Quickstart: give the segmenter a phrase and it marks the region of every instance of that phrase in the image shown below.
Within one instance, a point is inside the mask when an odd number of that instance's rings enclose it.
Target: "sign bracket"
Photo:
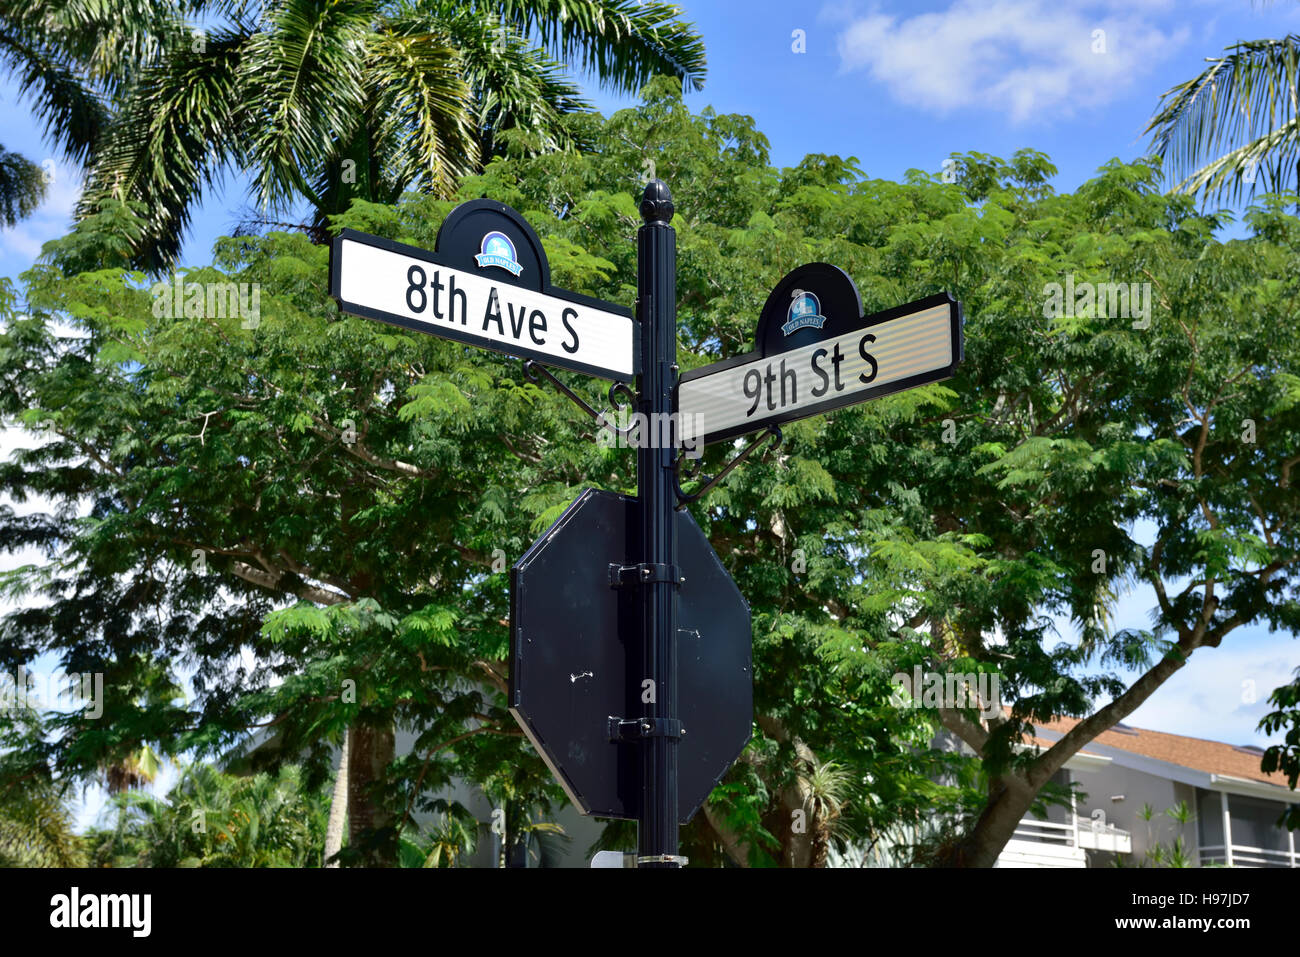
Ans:
[[[639,584],[666,583],[677,585],[685,584],[686,579],[681,574],[677,565],[662,563],[644,563],[624,566],[611,563],[609,567],[609,578],[611,586],[615,588]]]
[[[540,384],[539,374],[544,377],[601,427],[617,437],[626,439],[633,430],[632,427],[621,429],[615,425],[605,412],[598,412],[580,396],[573,391],[543,365],[534,359],[526,359],[523,364],[524,375],[532,382]],[[615,381],[611,385],[608,392],[608,398],[611,405],[618,409],[629,407],[637,402],[637,397],[631,388],[624,383]],[[616,396],[621,394],[626,398],[627,402],[619,402]]]
[[[629,719],[621,719],[611,716],[608,721],[609,739],[615,743],[633,743],[646,738],[656,737],[679,738],[685,736],[686,731],[679,719],[653,718],[648,717]]]
[[[693,493],[685,493],[681,487],[681,466],[684,456],[679,456],[673,467],[673,480],[675,492],[679,502],[675,510],[681,510],[700,499],[720,483],[729,473],[746,459],[764,442],[771,439],[770,450],[778,448],[783,442],[783,433],[778,424],[773,423],[756,439],[726,465],[716,476],[706,477],[703,485]],[[694,478],[693,474],[686,478]]]

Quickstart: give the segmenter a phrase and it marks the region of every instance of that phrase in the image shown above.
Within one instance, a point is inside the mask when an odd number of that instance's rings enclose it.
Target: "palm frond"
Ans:
[[[1284,130],[1300,115],[1300,35],[1291,34],[1283,38],[1243,42],[1229,48],[1226,56],[1208,59],[1208,66],[1200,75],[1163,93],[1158,111],[1144,132],[1153,134],[1153,147],[1178,183],[1176,190],[1192,192],[1203,191],[1206,198],[1231,193],[1235,200],[1245,186],[1282,189],[1296,172],[1297,151],[1292,137],[1269,138],[1275,131]]]
[[[678,76],[687,88],[702,90],[707,68],[704,43],[692,24],[682,20],[682,10],[673,4],[632,0],[488,0],[474,4],[474,8],[495,13],[520,34],[530,35],[534,30],[544,45],[561,59],[595,75],[603,87],[634,92],[656,75]]]
[[[1297,164],[1300,160],[1300,118],[1291,118],[1282,125],[1225,154],[1196,170],[1179,185],[1179,189],[1193,194],[1201,192],[1208,196],[1230,194],[1235,201],[1245,190],[1249,196],[1261,184],[1267,184],[1265,191],[1279,191],[1298,185],[1292,177],[1297,175]]]
[[[7,228],[34,211],[45,196],[46,184],[41,168],[24,157],[0,146],[0,227]]]
[[[450,196],[460,178],[474,170],[479,161],[477,140],[470,119],[472,115],[472,95],[459,52],[446,34],[415,23],[398,21],[372,37],[365,66],[365,87],[374,99],[378,121],[376,140],[397,150],[379,156],[392,158],[386,179],[397,193],[417,184],[439,196]]]
[[[140,75],[109,130],[105,144],[91,170],[77,214],[87,216],[108,196],[141,201],[149,220],[139,265],[152,272],[168,266],[178,254],[190,213],[204,185],[211,185],[225,164],[238,155],[237,74],[247,37],[242,32],[210,35],[205,52],[192,52],[188,46],[175,50]]]
[[[0,64],[13,72],[20,94],[29,96],[37,116],[45,122],[44,133],[55,142],[67,158],[78,163],[85,161],[103,133],[108,121],[108,112],[98,95],[77,76],[67,61],[47,45],[47,40],[23,21],[0,21]]]
[[[71,867],[84,866],[84,856],[80,841],[74,832],[74,818],[61,793],[51,784],[44,782],[9,793],[4,807],[0,809],[0,867]]]
[[[475,119],[479,132],[481,154],[485,159],[497,151],[499,134],[516,130],[530,142],[533,153],[561,149],[575,145],[563,120],[566,115],[592,109],[560,64],[544,51],[530,45],[527,39],[488,16],[471,10],[463,10],[447,22],[461,52],[466,78],[473,90]]]
[[[254,171],[254,191],[265,209],[285,208],[296,196],[304,195],[319,207],[303,173],[330,161],[335,141],[346,142],[364,114],[365,98],[362,86],[362,68],[377,11],[374,0],[330,2],[323,0],[280,0],[266,12],[263,27],[252,35],[241,62],[241,96],[249,111],[244,123],[246,161]]]
[[[58,50],[79,67],[100,90],[111,96],[129,84],[139,69],[152,65],[167,47],[183,38],[189,40],[191,28],[183,18],[186,13],[216,6],[210,3],[178,3],[173,0],[53,0],[39,5],[24,4],[32,10],[40,9],[40,28]],[[3,7],[24,5],[23,0],[0,0],[0,17],[4,17]]]

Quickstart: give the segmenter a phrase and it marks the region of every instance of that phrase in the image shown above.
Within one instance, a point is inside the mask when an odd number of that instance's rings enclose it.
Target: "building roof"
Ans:
[[[1102,745],[1212,774],[1228,776],[1275,785],[1290,790],[1286,776],[1280,772],[1265,774],[1261,769],[1261,754],[1258,749],[1248,749],[1221,742],[1120,725],[1095,737],[1089,745]],[[1079,719],[1063,717],[1050,722],[1036,723],[1036,730],[1064,735],[1079,723]],[[1052,743],[1036,736],[1033,743],[1049,748]]]

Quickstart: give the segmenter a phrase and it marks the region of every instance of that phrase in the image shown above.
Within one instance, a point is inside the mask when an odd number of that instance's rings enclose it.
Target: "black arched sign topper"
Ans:
[[[760,314],[755,336],[755,349],[762,357],[793,350],[824,338],[832,337],[852,331],[860,323],[863,312],[861,299],[853,280],[838,267],[824,263],[810,263],[796,268],[780,280],[769,296]],[[791,308],[802,292],[816,298],[802,300],[804,307],[816,311],[798,314],[796,321],[804,323],[799,328],[785,331],[790,321]],[[823,324],[807,317],[814,315],[825,317]]]
[[[484,268],[496,268],[508,273],[495,278],[546,294],[550,287],[549,265],[541,240],[522,216],[510,206],[490,199],[478,199],[461,204],[450,213],[439,229],[435,242],[435,252],[449,265],[469,272]],[[486,267],[480,266],[477,257],[483,255],[483,239],[497,231],[509,239],[514,248],[519,269],[517,277],[509,266],[503,263]]]
[[[433,252],[345,228],[331,246],[330,290],[343,312],[584,373],[630,383],[639,370],[637,337],[631,311],[618,305],[552,286],[546,253],[536,232],[517,211],[500,202],[481,198],[457,206],[440,227]]]
[[[799,266],[780,280],[766,301],[756,327],[755,351],[684,373],[677,390],[677,408],[683,440],[711,443],[951,377],[963,354],[961,304],[944,292],[867,316],[863,315],[861,298],[850,276],[826,262]]]

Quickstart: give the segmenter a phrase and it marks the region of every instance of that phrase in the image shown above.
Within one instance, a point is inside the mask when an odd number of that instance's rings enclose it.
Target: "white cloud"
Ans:
[[[1132,726],[1235,744],[1254,744],[1262,746],[1282,740],[1282,733],[1268,737],[1257,730],[1259,720],[1274,708],[1266,700],[1275,688],[1290,681],[1300,666],[1300,643],[1284,632],[1269,634],[1264,626],[1257,624],[1232,632],[1218,648],[1197,649],[1187,663],[1124,721]],[[1112,612],[1110,630],[1150,628],[1157,601],[1153,588],[1142,582],[1120,596]],[[1062,641],[1072,645],[1079,640],[1078,627],[1065,615],[1052,615],[1059,634],[1044,641],[1049,650]],[[1083,670],[1088,674],[1115,673],[1130,686],[1142,670],[1127,670],[1110,663],[1103,666],[1095,661]],[[1182,589],[1186,581],[1166,582],[1171,594]],[[1098,697],[1094,708],[1110,703],[1110,696]]]
[[[1273,690],[1292,679],[1295,668],[1300,667],[1300,644],[1281,635],[1274,635],[1266,642],[1255,642],[1234,646],[1230,637],[1220,648],[1202,649],[1192,655],[1186,665],[1125,720],[1134,726],[1230,743],[1264,745],[1282,740],[1282,734],[1270,738],[1256,730],[1259,720],[1272,709],[1267,700]]]
[[[1135,78],[1172,53],[1188,38],[1186,26],[1164,32],[1145,13],[1133,12],[1140,4],[1089,3],[1070,11],[1045,0],[957,0],[945,10],[904,17],[875,10],[848,18],[837,41],[843,72],[864,71],[901,103],[943,116],[959,110],[977,109],[1004,114],[1014,123],[1070,116],[1076,109],[1099,107],[1115,99]],[[1094,52],[1094,46],[1103,39],[1105,52]],[[1145,6],[1166,7],[1164,2]],[[829,11],[829,18],[842,19]]]
[[[0,263],[5,267],[0,273],[16,275],[34,263],[44,243],[68,234],[73,222],[73,211],[81,193],[82,177],[76,169],[63,162],[55,162],[53,168],[54,180],[48,184],[44,201],[33,214],[8,229],[0,230]]]

